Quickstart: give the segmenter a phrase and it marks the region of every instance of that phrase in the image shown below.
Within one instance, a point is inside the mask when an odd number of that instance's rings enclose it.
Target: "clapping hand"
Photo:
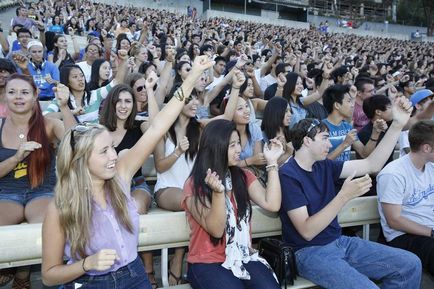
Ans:
[[[207,174],[204,181],[210,188],[213,192],[219,193],[223,193],[225,192],[225,188],[222,182],[216,172],[212,172],[211,169],[207,169]]]
[[[264,156],[266,160],[267,164],[276,164],[278,159],[283,153],[283,146],[281,142],[276,138],[270,140],[268,144],[264,144],[263,153]]]

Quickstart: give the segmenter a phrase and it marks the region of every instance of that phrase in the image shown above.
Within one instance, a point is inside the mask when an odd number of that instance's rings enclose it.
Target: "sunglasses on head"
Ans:
[[[80,123],[71,129],[71,134],[70,141],[71,149],[74,150],[76,144],[75,139],[75,134],[77,133],[82,134],[88,131],[93,128],[96,128],[97,126],[97,125],[90,123]]]
[[[319,120],[315,119],[314,118],[311,124],[307,130],[306,135],[306,136],[310,134],[309,133],[316,127],[319,126],[321,122]]]

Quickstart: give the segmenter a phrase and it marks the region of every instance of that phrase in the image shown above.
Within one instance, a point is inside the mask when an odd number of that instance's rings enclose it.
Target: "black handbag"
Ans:
[[[281,286],[285,285],[285,289],[289,285],[294,285],[294,281],[297,277],[297,272],[295,260],[295,256],[292,247],[285,245],[281,240],[270,238],[265,238],[260,241],[259,246],[259,255],[263,257],[267,261],[274,271]]]

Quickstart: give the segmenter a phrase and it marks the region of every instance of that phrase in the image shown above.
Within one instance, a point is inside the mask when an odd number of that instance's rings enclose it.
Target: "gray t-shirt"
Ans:
[[[419,224],[434,228],[434,163],[427,163],[423,172],[415,168],[410,158],[410,155],[406,155],[388,164],[377,176],[377,189],[379,204],[379,209],[383,231],[387,241],[390,241],[399,236],[405,233],[405,232],[395,230],[389,227],[386,220],[380,203],[397,204],[402,205],[401,216],[406,218]]]

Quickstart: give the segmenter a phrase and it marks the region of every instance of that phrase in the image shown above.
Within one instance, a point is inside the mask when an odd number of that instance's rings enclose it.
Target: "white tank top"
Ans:
[[[189,157],[187,161],[183,152],[170,169],[162,173],[157,173],[157,180],[156,184],[154,188],[154,193],[161,189],[170,187],[174,187],[183,189],[185,181],[186,181],[193,167],[195,159],[191,161]],[[167,138],[165,142],[165,157],[169,156],[175,150],[175,146],[171,139]]]

